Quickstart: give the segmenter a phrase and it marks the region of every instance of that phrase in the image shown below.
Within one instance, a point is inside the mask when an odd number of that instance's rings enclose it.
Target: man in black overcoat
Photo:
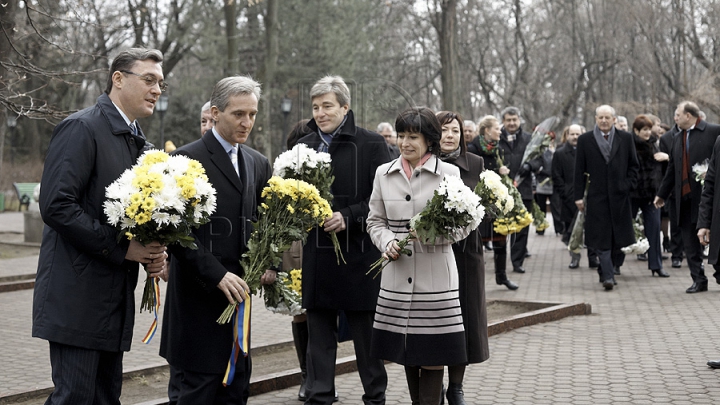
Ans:
[[[630,192],[636,185],[639,167],[632,134],[618,130],[614,126],[616,115],[614,108],[608,105],[601,105],[596,110],[596,124],[594,129],[581,135],[578,139],[573,191],[576,205],[580,210],[585,210],[585,244],[595,249],[600,260],[599,275],[605,289],[612,290],[615,283],[614,275],[618,275],[625,256],[620,249],[635,243],[631,207]],[[589,175],[590,180],[587,197],[587,208],[583,201],[586,179],[585,174]]]
[[[343,79],[337,76],[326,76],[313,85],[310,91],[314,118],[306,125],[315,132],[299,140],[315,150],[330,153],[335,179],[333,185],[332,217],[325,221],[323,228],[316,228],[311,231],[303,251],[303,306],[307,311],[308,332],[307,373],[307,404],[332,404],[334,396],[334,383],[337,342],[337,311],[345,310],[354,344],[360,378],[364,389],[362,399],[365,404],[384,404],[387,378],[383,362],[370,356],[370,344],[374,313],[380,286],[380,279],[366,275],[372,263],[380,258],[380,253],[374,246],[365,230],[365,221],[369,212],[368,204],[377,167],[390,160],[385,140],[378,134],[356,126],[350,106],[350,92]],[[338,264],[329,233],[336,232],[346,263]]]
[[[112,63],[105,92],[97,98],[97,104],[69,116],[56,127],[51,137],[43,172],[39,203],[41,215],[45,223],[34,290],[32,335],[49,341],[54,388],[46,404],[120,404],[123,352],[130,350],[135,316],[134,293],[138,278],[138,263],[148,263],[146,269],[152,277],[160,277],[165,271],[166,248],[155,242],[144,246],[137,242],[118,237],[118,230],[109,224],[103,208],[106,188],[135,163],[147,145],[145,137],[135,118],[151,116],[155,104],[165,86],[162,68],[162,53],[156,50],[134,48],[119,53]]]
[[[702,184],[698,182],[692,168],[696,164],[710,159],[716,139],[720,133],[720,126],[708,123],[699,117],[699,108],[694,102],[684,101],[679,104],[675,112],[674,119],[680,132],[674,139],[666,173],[655,199],[655,205],[661,208],[672,192],[678,223],[681,228],[684,250],[693,281],[692,286],[687,289],[686,293],[696,293],[708,290],[708,280],[704,273],[702,258],[702,247],[696,235],[698,220],[698,211],[700,203],[702,190]]]
[[[503,126],[498,144],[503,164],[510,169],[509,177],[514,180],[517,175],[525,177],[517,187],[527,211],[532,212],[533,195],[532,184],[532,173],[539,170],[542,165],[542,158],[539,157],[530,162],[522,163],[523,156],[532,136],[521,128],[521,111],[515,107],[507,107],[501,113]],[[514,272],[524,273],[524,259],[528,254],[527,245],[529,230],[529,226],[510,236],[511,250],[511,260]]]
[[[553,192],[559,196],[561,201],[560,216],[560,220],[564,226],[564,230],[562,239],[565,244],[569,243],[576,214],[579,210],[575,204],[574,191],[575,160],[578,139],[582,132],[582,127],[576,124],[569,126],[565,144],[554,153],[552,164],[552,170]],[[598,267],[597,256],[592,248],[588,248],[589,267],[594,268]],[[570,251],[571,261],[569,268],[574,269],[579,267],[580,254],[571,252]]]
[[[677,220],[677,214],[673,198],[669,198],[666,202],[664,209],[667,210],[670,223],[670,234],[669,249],[671,253],[671,264],[673,268],[680,268],[683,257],[683,252],[682,231]],[[659,151],[670,155],[672,148],[674,137],[681,132],[675,124],[670,130],[666,132],[660,137],[659,144]],[[663,177],[667,171],[668,161],[662,163],[663,173]]]
[[[220,325],[216,321],[230,301],[241,302],[247,298],[248,286],[242,278],[245,274],[239,262],[255,220],[261,193],[272,173],[268,160],[258,152],[244,145],[253,127],[260,96],[260,84],[247,77],[233,76],[221,80],[216,84],[211,97],[211,111],[216,125],[206,132],[202,138],[180,148],[175,153],[197,160],[203,165],[210,182],[216,190],[217,206],[210,222],[192,231],[198,248],[194,250],[171,245],[171,267],[165,306],[160,353],[181,377],[179,381],[171,381],[179,390],[178,404],[245,404],[248,398],[251,367],[250,356],[239,355],[232,383],[224,388],[223,379],[233,347],[233,323]],[[262,283],[273,283],[277,272],[268,269],[262,277]]]

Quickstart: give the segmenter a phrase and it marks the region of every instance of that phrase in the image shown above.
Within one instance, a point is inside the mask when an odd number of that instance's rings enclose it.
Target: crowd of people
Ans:
[[[411,107],[399,113],[394,123],[381,122],[375,132],[357,126],[351,106],[350,90],[340,76],[325,76],[310,88],[312,119],[300,121],[287,138],[288,149],[299,143],[331,156],[334,175],[332,213],[321,226],[310,229],[307,244],[296,243],[283,259],[282,268],[267,268],[260,282],[274,284],[279,271],[302,267],[302,306],[306,313],[292,318],[292,330],[303,379],[297,398],[307,404],[330,404],[339,399],[334,383],[339,326],[354,345],[364,404],[384,404],[388,381],[384,360],[403,365],[412,404],[464,404],[463,381],[466,367],[489,359],[485,289],[485,250],[493,253],[496,284],[513,291],[520,287],[507,276],[507,254],[514,273],[526,273],[528,226],[508,237],[495,231],[488,213],[479,226],[454,229],[451,238],[417,240],[409,220],[423,209],[446,174],[458,177],[473,190],[485,169],[514,179],[523,205],[530,212],[536,204],[544,214],[550,201],[556,235],[569,244],[579,215],[583,213],[589,267],[597,269],[604,290],[615,289],[625,256],[621,249],[637,242],[633,221],[640,211],[650,248],[637,259],[646,260],[653,276],[669,277],[663,269],[664,251],[671,251],[673,268],[687,258],[693,282],[687,293],[707,291],[708,281],[703,268],[703,246],[709,244],[709,263],[717,266],[720,228],[720,188],[714,185],[720,165],[720,126],[705,122],[696,103],[682,102],[676,108],[673,128],[663,127],[658,118],[647,113],[634,118],[631,126],[607,104],[595,109],[595,126],[589,131],[577,124],[567,126],[542,155],[526,161],[523,157],[533,135],[524,129],[521,110],[512,106],[478,121],[464,120],[458,112]],[[227,304],[247,300],[249,291],[240,262],[262,199],[261,192],[273,172],[268,158],[245,145],[258,113],[261,85],[246,75],[220,79],[201,112],[201,138],[171,152],[200,161],[217,194],[217,208],[210,222],[191,232],[197,249],[155,242],[144,245],[118,236],[103,212],[105,189],[150,146],[135,119],[149,116],[165,86],[160,51],[134,48],[120,53],[111,64],[107,88],[95,105],[65,118],[54,130],[44,169],[40,205],[45,226],[33,303],[33,336],[48,340],[54,387],[47,404],[120,404],[123,352],[129,351],[135,311],[133,296],[141,263],[150,275],[168,282],[159,352],[171,366],[168,396],[171,404],[247,404],[252,358],[240,355],[233,370],[226,368],[232,351],[233,325],[215,322]],[[372,264],[383,257],[391,262],[378,279],[365,275]],[[331,236],[339,238],[344,264],[337,260]],[[580,267],[580,254],[571,252],[569,268]],[[398,242],[409,235],[414,237],[402,250]],[[707,173],[695,169],[707,161]],[[450,384],[442,384],[446,366]]]

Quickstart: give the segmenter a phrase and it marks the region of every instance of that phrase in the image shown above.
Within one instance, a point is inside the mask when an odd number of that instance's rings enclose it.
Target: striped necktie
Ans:
[[[238,149],[237,145],[233,146],[232,146],[228,153],[229,153],[230,159],[236,172],[239,177],[238,159],[237,155],[238,151]]]

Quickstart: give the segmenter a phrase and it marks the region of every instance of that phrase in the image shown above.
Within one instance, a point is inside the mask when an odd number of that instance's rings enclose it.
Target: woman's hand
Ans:
[[[658,152],[654,154],[654,157],[657,162],[662,162],[670,160],[669,159],[669,155],[666,153],[662,152]]]
[[[509,175],[510,171],[506,166],[501,166],[498,170],[500,175]]]
[[[397,240],[392,240],[392,241],[388,243],[385,252],[383,252],[383,258],[387,260],[393,261],[398,259],[400,255],[400,248]]]

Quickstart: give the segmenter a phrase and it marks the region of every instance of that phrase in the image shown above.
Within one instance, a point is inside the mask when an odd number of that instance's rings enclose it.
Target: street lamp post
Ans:
[[[292,107],[292,99],[291,99],[286,96],[282,98],[281,105],[281,110],[284,117],[284,136],[287,136],[288,132],[288,120]]]
[[[168,103],[169,101],[168,96],[163,94],[159,98],[156,105],[156,109],[160,115],[160,141],[159,150],[165,150],[164,131],[164,116],[168,108]]]
[[[14,162],[13,142],[14,138],[15,129],[17,125],[17,118],[14,114],[10,113],[7,117],[7,124],[9,128],[9,138],[8,142],[10,153],[10,161],[12,165]]]

